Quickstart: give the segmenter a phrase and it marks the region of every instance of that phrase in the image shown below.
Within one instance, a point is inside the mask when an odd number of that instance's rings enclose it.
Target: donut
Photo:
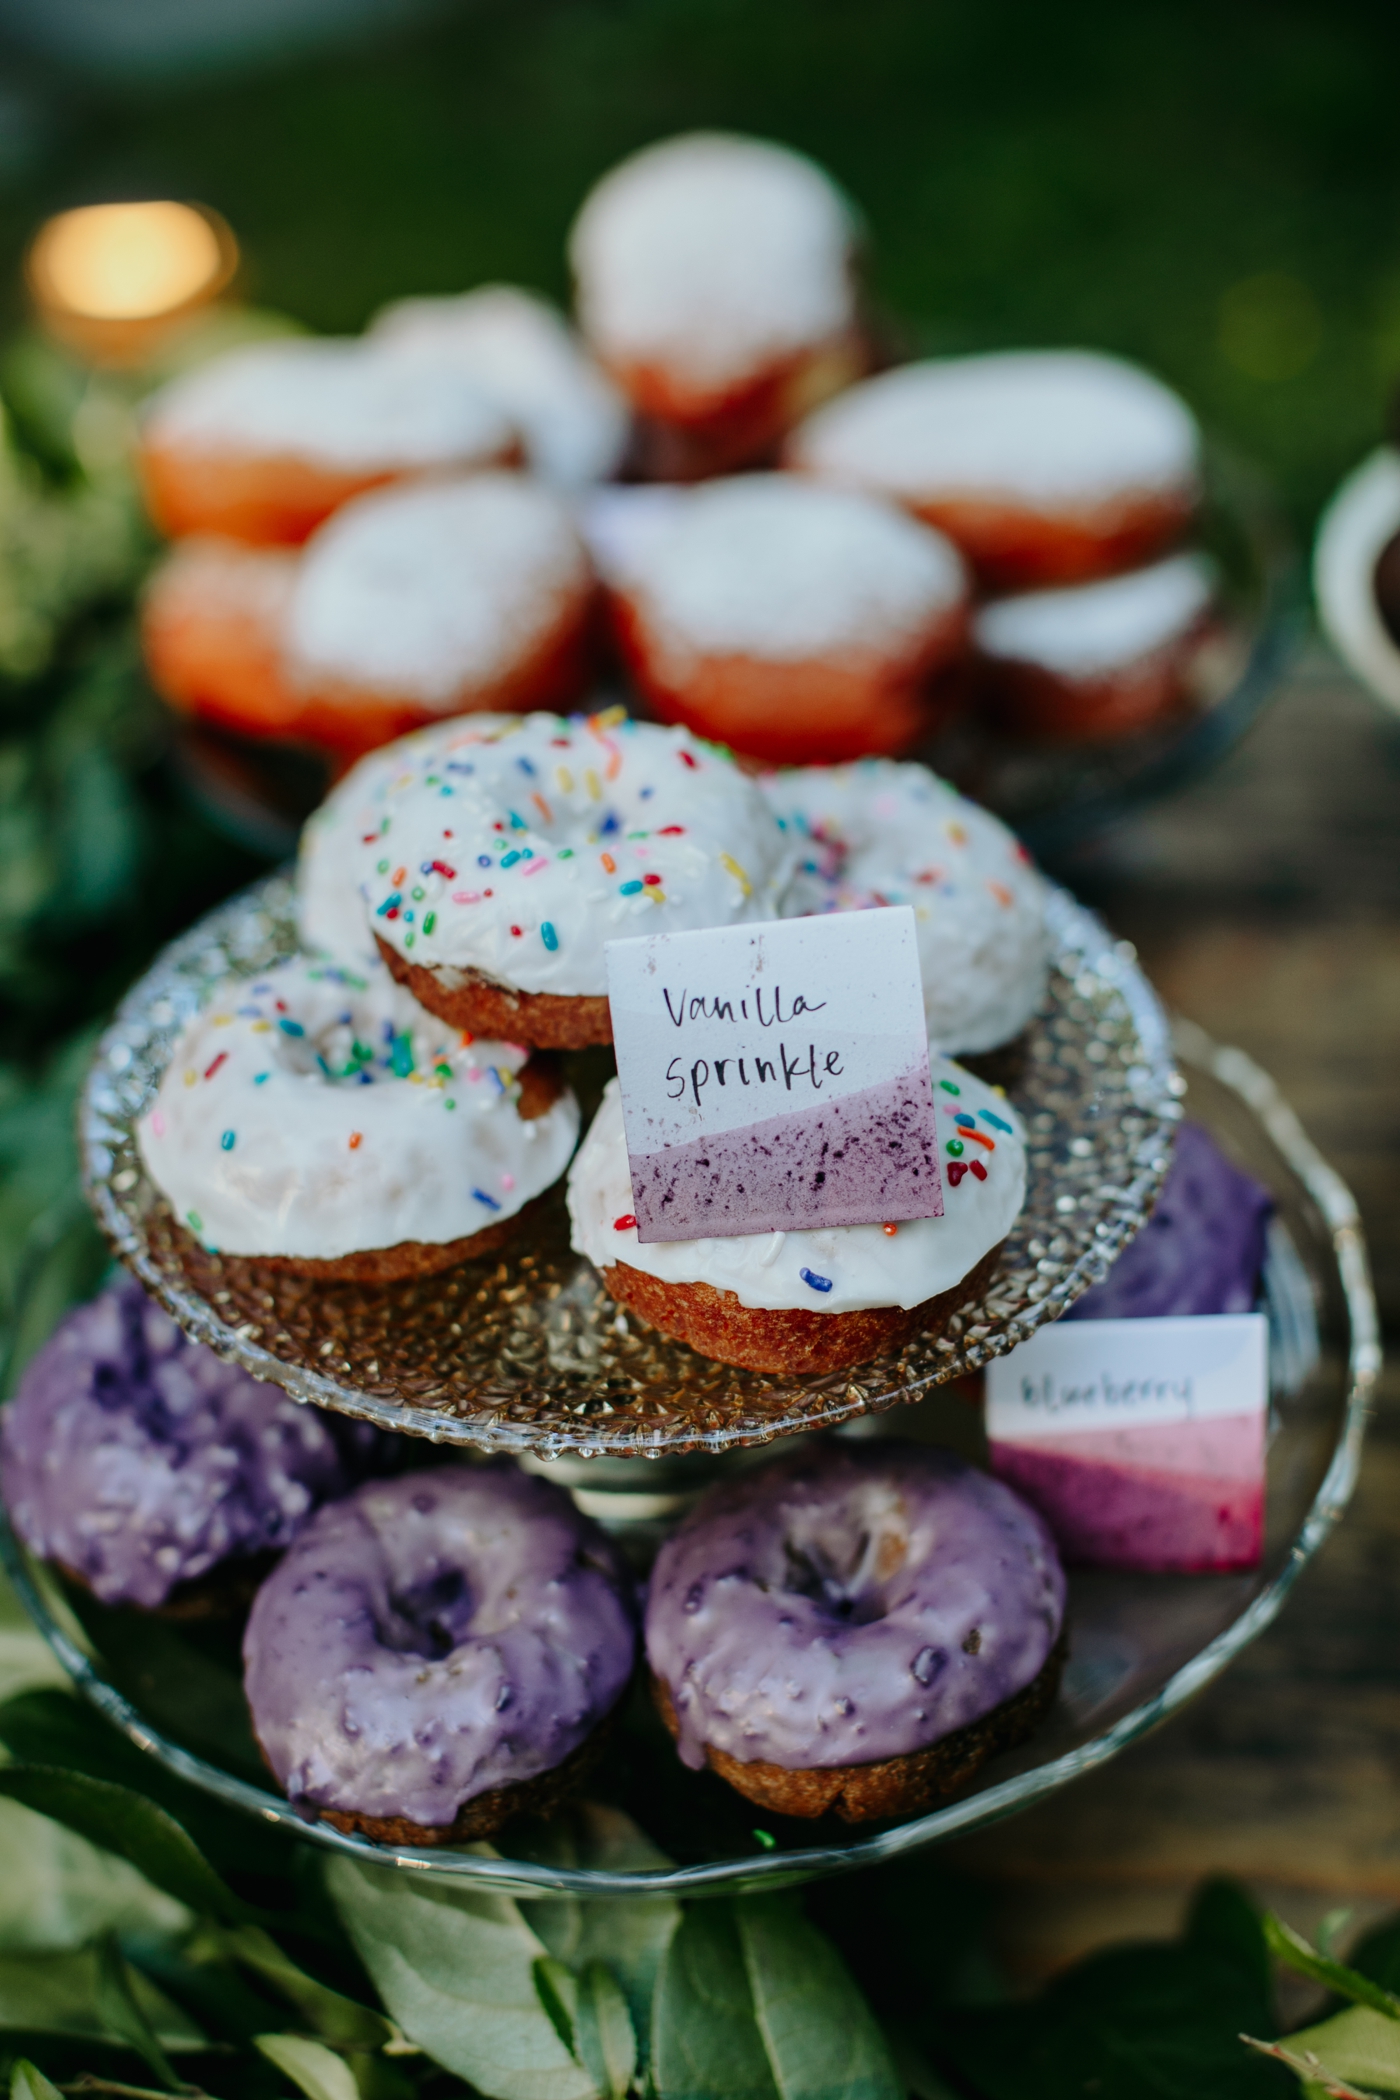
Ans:
[[[550,1068],[518,1045],[463,1037],[423,1011],[381,966],[359,972],[295,956],[254,979],[227,979],[182,1035],[137,1134],[143,1161],[178,1221],[210,1253],[252,1259],[260,1271],[372,1283],[436,1271],[491,1250],[508,1238],[525,1205],[560,1177],[578,1138],[578,1105]]]
[[[568,1176],[573,1248],[597,1268],[611,1297],[655,1328],[714,1360],[772,1373],[819,1375],[870,1360],[923,1333],[934,1334],[992,1278],[1000,1248],[1024,1202],[1027,1156],[1020,1119],[1001,1094],[937,1053],[930,1053],[933,1084],[943,1126],[943,1216],[890,1225],[860,1225],[641,1244],[638,1237],[618,1082],[612,1079]]]
[[[628,441],[630,414],[625,400],[588,354],[553,305],[533,294],[509,285],[488,285],[458,296],[406,298],[384,308],[370,325],[369,340],[374,348],[414,369],[429,360],[452,368],[498,406],[523,437],[529,467],[543,479],[563,489],[580,489],[609,478],[620,467]]]
[[[214,533],[257,543],[298,543],[346,500],[377,484],[429,472],[460,471],[511,463],[519,457],[519,439],[500,409],[447,364],[426,364],[412,373],[358,340],[287,338],[241,346],[169,382],[150,397],[142,413],[137,459],[150,516],[164,534]]]
[[[1139,732],[1191,706],[1191,672],[1211,627],[1216,588],[1214,565],[1203,555],[1183,552],[1145,568],[1099,582],[1007,597],[983,606],[974,619],[975,674],[982,703],[1001,725],[1022,734],[1052,741],[1105,741]]]
[[[609,601],[622,654],[652,711],[768,764],[832,761],[902,752],[930,731],[940,713],[931,682],[961,652],[967,632],[967,586],[963,564],[948,540],[879,499],[775,473],[714,481],[679,497],[668,521],[660,511],[625,544],[615,534]]]
[[[400,486],[358,497],[320,527],[302,551],[244,547],[229,539],[197,538],[177,545],[147,587],[142,616],[143,647],[152,682],[173,707],[242,732],[295,739],[350,759],[430,720],[477,709],[565,703],[581,691],[589,674],[594,583],[587,555],[560,496],[519,476],[485,473],[466,479]]]
[[[552,1049],[611,1042],[604,947],[613,938],[774,919],[793,856],[757,788],[724,756],[678,731],[627,719],[620,708],[587,718],[470,716],[417,735],[384,752],[350,773],[330,798],[347,821],[332,817],[347,851],[346,890],[359,887],[377,943],[390,968],[427,1009],[460,1028]]]
[[[673,138],[629,157],[594,186],[577,216],[569,240],[580,324],[591,348],[642,417],[642,463],[657,479],[691,479],[761,460],[804,413],[868,368],[868,350],[859,320],[854,268],[858,224],[850,204],[814,162],[772,143],[724,134],[696,133]]]
[[[759,782],[775,814],[800,851],[797,871],[782,904],[785,918],[884,905],[910,905],[914,913],[929,1038],[953,1055],[987,1052],[1018,1037],[1046,994],[1049,954],[1045,886],[1027,853],[1004,824],[919,764],[872,760],[845,767],[797,769],[764,775]]]
[[[446,1467],[369,1485],[319,1512],[259,1591],[244,1636],[245,1689],[257,1738],[276,1778],[296,1806],[387,1843],[427,1845],[486,1837],[518,1810],[550,1808],[586,1768],[633,1674],[637,1638],[629,1577],[613,1543],[551,1483],[500,1464]]]
[[[849,1822],[918,1814],[965,1781],[991,1756],[1028,1736],[1055,1698],[1062,1659],[1065,1578],[1042,1518],[1007,1487],[943,1449],[883,1442],[820,1443],[711,1489],[662,1545],[652,1575],[645,1618],[645,1650],[659,1707],[688,1767],[708,1766],[763,1809],[805,1818],[832,1812]]]
[[[1170,1167],[1149,1221],[1121,1253],[1104,1279],[1079,1298],[1063,1317],[1071,1319],[1109,1319],[1192,1316],[1246,1313],[1255,1310],[1274,1202],[1268,1191],[1228,1160],[1202,1126],[1185,1120],[1178,1128]]]
[[[347,1462],[331,1418],[254,1379],[185,1336],[130,1276],[122,1276],[66,1319],[27,1367],[14,1398],[0,1412],[0,1482],[16,1533],[37,1557],[60,1565],[105,1604],[192,1613],[221,1601],[212,1578],[233,1577],[286,1547],[315,1509],[348,1486]]]
[[[1377,449],[1343,481],[1324,513],[1318,532],[1313,563],[1314,590],[1322,627],[1345,663],[1374,693],[1392,707],[1400,709],[1400,451],[1389,445]]]
[[[987,589],[1009,591],[1090,580],[1145,563],[1165,551],[1187,526],[1199,498],[1199,432],[1179,397],[1151,375],[1117,358],[1084,351],[1025,351],[910,364],[866,381],[814,413],[791,437],[786,464],[827,480],[884,494],[947,533],[962,549]]]

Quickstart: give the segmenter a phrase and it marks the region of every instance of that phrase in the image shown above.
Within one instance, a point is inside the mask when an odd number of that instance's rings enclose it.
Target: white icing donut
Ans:
[[[864,381],[814,412],[789,441],[789,460],[801,469],[847,484],[870,488],[915,505],[943,498],[992,499],[1053,513],[1149,492],[1174,497],[1195,489],[1200,438],[1193,416],[1175,393],[1147,372],[1116,358],[1085,351],[1019,351],[910,364]]]
[[[359,849],[368,825],[377,823],[380,800],[388,783],[405,770],[405,748],[413,739],[401,739],[366,755],[334,788],[303,825],[298,852],[295,889],[295,913],[299,942],[311,955],[360,972],[383,968],[359,885]]]
[[[401,740],[353,769],[333,792],[337,813],[322,822],[349,850],[346,889],[361,888],[372,930],[413,963],[449,974],[471,968],[520,992],[605,996],[604,944],[613,938],[773,919],[791,870],[792,855],[758,788],[722,754],[679,731],[627,719],[617,710],[592,718],[469,716]],[[328,920],[320,937],[334,944],[338,935]]]
[[[514,1078],[529,1056],[521,1046],[466,1039],[424,1012],[381,966],[361,974],[294,957],[253,979],[230,979],[184,1032],[138,1133],[143,1160],[175,1212],[207,1246],[227,1254],[327,1259],[408,1242],[446,1243],[513,1215],[561,1175],[578,1138],[578,1103],[567,1091],[532,1122],[517,1115]]]
[[[426,361],[454,369],[494,403],[523,434],[532,468],[544,479],[562,488],[581,488],[611,476],[619,466],[628,438],[629,412],[620,394],[584,350],[557,310],[540,297],[511,285],[487,285],[460,296],[405,298],[384,308],[372,322],[368,340],[381,352],[417,369]]]
[[[148,444],[187,452],[298,459],[343,473],[395,473],[492,463],[508,455],[514,441],[513,427],[492,400],[444,361],[415,371],[409,384],[401,364],[356,339],[287,338],[246,345],[168,383],[152,396],[143,414],[143,434]]]
[[[544,648],[562,621],[577,624],[586,612],[592,573],[566,503],[554,493],[517,475],[485,473],[461,480],[413,483],[372,492],[344,505],[312,536],[299,567],[283,629],[287,673],[291,682],[407,697],[447,713],[476,692],[498,689]]]
[[[569,244],[583,330],[605,361],[624,375],[629,368],[661,369],[697,396],[720,397],[769,369],[848,332],[856,315],[850,260],[858,226],[847,201],[814,162],[776,145],[729,135],[699,132],[672,139],[627,158],[593,189],[575,221]]]
[[[1035,1012],[1046,990],[1049,950],[1043,880],[1012,833],[998,819],[918,764],[867,759],[851,766],[798,769],[766,775],[760,782],[774,812],[800,847],[801,858],[783,907],[785,917],[882,905],[910,905],[914,912],[930,1039],[948,1051],[971,1054],[993,1048],[1018,1034]]]
[[[622,552],[626,593],[640,614],[663,681],[683,681],[699,658],[735,658],[791,664],[833,659],[860,664],[905,656],[961,607],[968,589],[962,560],[950,540],[877,498],[822,486],[786,474],[752,474],[711,481],[675,497],[669,518],[659,502]]]
[[[974,617],[974,640],[979,651],[987,657],[1035,665],[1063,679],[1094,679],[1127,669],[1183,640],[1207,613],[1215,596],[1216,574],[1213,563],[1202,554],[1184,553],[1129,574],[1086,585],[1025,593],[988,603]]]
[[[1343,481],[1324,513],[1318,532],[1313,569],[1315,594],[1323,627],[1344,661],[1384,702],[1400,710],[1400,649],[1386,627],[1376,604],[1374,578],[1378,557],[1400,527],[1400,453],[1386,445],[1376,450]]]
[[[1021,1120],[1001,1095],[935,1052],[930,1064],[945,1139],[976,1159],[953,1188],[945,1170],[943,1217],[899,1224],[894,1234],[880,1224],[640,1244],[631,1217],[633,1202],[618,1080],[612,1080],[569,1173],[568,1192],[573,1247],[601,1270],[619,1261],[668,1283],[703,1283],[734,1294],[745,1307],[772,1310],[798,1309],[833,1314],[894,1305],[908,1310],[955,1286],[1009,1231],[1025,1201],[1026,1157]],[[981,1133],[980,1139],[958,1134],[969,1123]]]

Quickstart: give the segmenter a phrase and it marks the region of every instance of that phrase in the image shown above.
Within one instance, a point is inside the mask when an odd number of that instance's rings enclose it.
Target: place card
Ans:
[[[1157,1570],[1249,1568],[1258,1562],[1262,1539],[1268,1387],[1266,1318],[1253,1314],[1058,1322],[986,1367],[986,1423],[992,1470],[1042,1511],[1066,1560],[1086,1565]]]
[[[606,945],[609,993],[638,1237],[642,1243],[804,1228],[890,1223],[942,1215],[942,1193],[920,969],[911,908],[889,908],[613,941]]]

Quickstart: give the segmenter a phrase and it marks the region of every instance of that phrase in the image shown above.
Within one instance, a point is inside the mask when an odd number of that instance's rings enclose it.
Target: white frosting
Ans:
[[[1043,880],[1008,827],[920,765],[873,759],[846,766],[804,768],[770,774],[760,782],[771,806],[801,851],[798,868],[784,900],[784,917],[906,903],[914,911],[929,1037],[947,1051],[975,1054],[1005,1042],[1024,1029],[1045,995],[1050,947]]]
[[[696,390],[721,391],[848,330],[856,314],[850,264],[857,223],[845,199],[815,163],[776,145],[731,135],[698,133],[672,139],[626,159],[593,189],[575,221],[569,245],[583,330],[606,361],[620,367],[657,365]]]
[[[281,338],[240,347],[170,382],[152,396],[144,412],[144,429],[149,442],[188,450],[299,458],[344,473],[395,472],[492,463],[510,454],[516,434],[501,409],[447,363],[425,364],[408,376],[400,362],[355,339]]]
[[[995,601],[981,609],[974,622],[975,644],[984,655],[1032,664],[1064,677],[1087,678],[1123,670],[1182,640],[1207,612],[1215,593],[1216,575],[1210,559],[1198,553],[1183,553],[1135,572],[1082,586],[1038,591]]]
[[[620,1261],[669,1283],[703,1283],[734,1294],[745,1307],[775,1310],[803,1309],[832,1315],[873,1307],[912,1308],[956,1285],[1011,1228],[1025,1200],[1026,1156],[1021,1120],[1001,1095],[936,1054],[930,1062],[941,1127],[984,1168],[985,1179],[966,1172],[955,1189],[945,1180],[943,1217],[899,1224],[894,1235],[878,1224],[641,1245],[634,1224],[618,1224],[632,1214],[633,1202],[618,1080],[613,1079],[569,1173],[568,1198],[574,1249],[602,1270]],[[959,1137],[955,1114],[971,1115],[993,1147]],[[830,1282],[830,1291],[811,1286],[801,1276],[804,1268]]]
[[[658,506],[649,529],[638,529],[625,549],[626,586],[646,621],[652,638],[674,656],[730,656],[798,663],[833,657],[862,660],[913,650],[963,602],[967,588],[962,560],[948,539],[878,498],[779,474],[752,474],[709,482],[676,497],[669,521]]]
[[[644,572],[647,560],[659,541],[677,523],[692,492],[689,487],[673,484],[615,484],[593,490],[579,503],[576,514],[578,526],[599,576],[611,587],[623,588]]]
[[[303,684],[328,679],[375,694],[406,695],[445,712],[527,663],[571,606],[576,608],[592,584],[587,556],[562,497],[516,474],[486,473],[454,481],[413,483],[376,490],[343,506],[311,537],[300,567],[285,627],[288,674]]]
[[[416,368],[426,360],[455,370],[497,406],[524,436],[531,466],[543,478],[561,488],[581,488],[610,476],[618,467],[627,442],[630,414],[621,394],[588,355],[556,309],[540,297],[509,285],[490,285],[459,296],[407,298],[387,306],[373,321],[368,338],[377,349]]]
[[[1400,710],[1400,650],[1381,619],[1374,594],[1374,571],[1379,555],[1400,526],[1400,453],[1386,445],[1373,453],[1344,480],[1322,517],[1313,561],[1314,590],[1323,627],[1344,661],[1384,702]]]
[[[202,623],[210,618],[244,617],[266,635],[276,636],[283,626],[299,564],[299,551],[279,546],[256,546],[217,535],[188,535],[175,542],[150,578],[149,593],[158,600],[160,614],[169,620],[186,618]]]
[[[794,856],[757,786],[718,751],[683,731],[627,720],[619,710],[591,718],[474,715],[415,733],[361,761],[334,790],[323,824],[327,841],[340,841],[347,858],[345,892],[361,888],[372,929],[413,962],[447,972],[472,968],[519,990],[572,996],[607,994],[604,944],[614,938],[775,919]],[[344,939],[337,922],[313,904],[318,939]],[[333,842],[317,875],[317,897],[332,886]]]
[[[469,1039],[425,1013],[380,965],[360,974],[293,957],[254,979],[229,979],[184,1032],[137,1136],[147,1168],[179,1217],[211,1248],[231,1254],[325,1258],[412,1242],[445,1243],[510,1216],[562,1174],[579,1135],[578,1103],[567,1092],[533,1122],[519,1118],[514,1077],[530,1054],[519,1046]]]
[[[295,910],[299,941],[309,954],[360,971],[383,968],[359,887],[358,850],[368,825],[378,825],[378,802],[388,782],[404,769],[403,742],[395,742],[369,753],[354,766],[306,821],[300,838],[296,873]]]
[[[1190,495],[1198,476],[1199,430],[1178,395],[1148,373],[1116,358],[1085,351],[1025,351],[910,364],[863,382],[812,414],[789,441],[789,459],[803,470],[917,503],[952,498],[995,500],[1047,510],[1112,502],[1128,494]]]

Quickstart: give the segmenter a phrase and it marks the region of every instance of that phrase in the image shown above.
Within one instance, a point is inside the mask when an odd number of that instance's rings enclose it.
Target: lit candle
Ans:
[[[142,361],[168,331],[207,305],[230,282],[238,263],[237,243],[223,219],[205,209],[167,200],[90,205],[62,213],[46,222],[31,245],[26,264],[27,281],[40,316],[49,331],[96,363],[131,364]]]

